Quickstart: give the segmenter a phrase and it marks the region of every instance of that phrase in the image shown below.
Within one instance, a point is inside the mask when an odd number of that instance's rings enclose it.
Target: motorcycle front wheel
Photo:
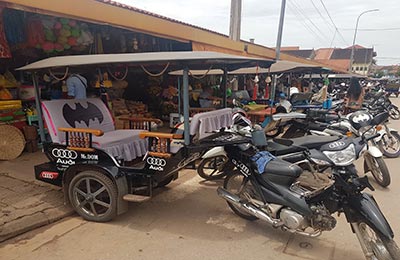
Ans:
[[[365,154],[364,161],[364,168],[369,170],[378,184],[383,187],[387,187],[391,182],[391,178],[386,164],[382,157],[374,157],[370,154]]]
[[[246,201],[250,201],[254,197],[256,193],[252,184],[246,177],[241,174],[239,170],[235,170],[226,177],[224,183],[224,188],[229,192],[239,196],[241,200]],[[252,221],[257,220],[258,218],[248,213],[244,210],[237,206],[227,201],[228,205],[232,209],[234,213],[243,218]]]
[[[227,174],[224,170],[224,168],[228,161],[228,157],[221,155],[219,156],[212,157],[210,158],[206,158],[202,160],[197,169],[198,174],[204,179],[207,180],[214,180],[221,179]]]
[[[393,120],[397,120],[400,119],[400,112],[398,108],[394,106],[392,106],[392,108],[388,111],[389,113],[390,118],[395,119]]]
[[[400,259],[400,250],[395,241],[384,236],[378,232],[373,229],[370,225],[362,221],[352,224],[357,236],[359,240],[365,256],[369,260],[395,260]]]
[[[378,144],[380,149],[385,156],[391,158],[396,158],[400,156],[400,135],[396,132],[391,130],[390,134],[384,134]]]

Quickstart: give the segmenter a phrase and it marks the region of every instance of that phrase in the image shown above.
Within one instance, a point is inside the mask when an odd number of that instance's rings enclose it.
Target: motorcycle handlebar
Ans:
[[[380,136],[380,134],[378,133],[375,134],[366,138],[365,137],[365,141],[368,141],[375,138]]]

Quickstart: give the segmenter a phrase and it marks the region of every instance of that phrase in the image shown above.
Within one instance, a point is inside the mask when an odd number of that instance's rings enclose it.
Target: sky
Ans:
[[[379,11],[364,13],[360,18],[356,39],[356,43],[365,47],[374,48],[377,53],[376,58],[378,65],[385,65],[400,64],[400,0],[392,0],[379,1],[373,0],[286,0],[286,6],[285,19],[282,40],[282,46],[298,46],[302,49],[329,47],[345,48],[352,45],[357,18],[362,12],[374,9],[379,9]],[[152,0],[117,0],[120,2],[187,23],[228,35],[229,31],[230,9],[230,0]],[[242,0],[242,17],[241,40],[255,39],[255,43],[270,47],[275,47],[277,35],[281,4],[280,0]]]

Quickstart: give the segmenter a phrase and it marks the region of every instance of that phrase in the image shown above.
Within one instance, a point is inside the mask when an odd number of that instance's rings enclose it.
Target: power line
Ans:
[[[360,29],[356,29],[359,31],[389,31],[400,30],[400,27],[396,27],[398,28],[370,28]],[[353,32],[354,28],[341,28],[341,30],[348,31],[352,30]]]
[[[292,3],[299,11],[303,17],[307,19],[317,30],[324,38],[327,38],[322,30],[307,16],[300,6],[296,1],[297,0],[290,0]]]
[[[310,22],[312,26],[316,29],[317,33],[313,32],[321,38],[323,43],[327,38],[326,36],[314,22],[310,19],[295,1],[296,0],[290,0],[290,2],[296,10],[302,17]],[[321,36],[322,34],[322,38]]]
[[[329,13],[329,12],[324,3],[323,0],[320,0],[320,1],[326,12],[333,25],[337,31],[339,35],[345,44],[348,45],[345,39],[338,29],[338,28],[334,22],[330,14]]]
[[[339,30],[335,30],[334,35],[330,44],[330,47],[328,48],[331,48],[333,44],[335,38],[338,31]]]
[[[400,60],[400,57],[374,57],[377,59],[381,59],[396,60]]]
[[[320,13],[319,9],[315,4],[313,0],[310,0],[315,9],[318,13],[321,18],[325,21],[325,23],[329,25],[329,21],[327,20],[325,16],[323,16],[321,12]],[[328,28],[330,28],[329,26]]]
[[[303,25],[311,34],[317,40],[321,42],[323,42],[323,40],[320,35],[316,33],[312,27],[311,27],[302,19],[301,14],[300,12],[290,5],[288,5],[288,8],[292,10],[294,15],[301,19],[297,20],[300,21]],[[293,4],[290,2],[289,2],[289,3]]]

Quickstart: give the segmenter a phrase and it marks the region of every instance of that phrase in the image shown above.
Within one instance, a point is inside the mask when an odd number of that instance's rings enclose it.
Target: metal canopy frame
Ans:
[[[49,58],[38,61],[17,69],[21,71],[31,71],[36,95],[36,106],[38,111],[40,132],[41,141],[45,142],[44,130],[40,100],[38,88],[37,75],[38,71],[55,68],[69,68],[106,67],[115,64],[124,64],[127,66],[135,66],[146,65],[154,67],[168,65],[167,71],[183,69],[183,89],[184,137],[185,145],[190,145],[189,104],[189,69],[221,69],[226,72],[245,67],[252,67],[269,68],[275,61],[266,59],[232,55],[214,52],[189,51],[183,52],[161,52],[139,53],[109,54],[84,55],[62,56]]]

